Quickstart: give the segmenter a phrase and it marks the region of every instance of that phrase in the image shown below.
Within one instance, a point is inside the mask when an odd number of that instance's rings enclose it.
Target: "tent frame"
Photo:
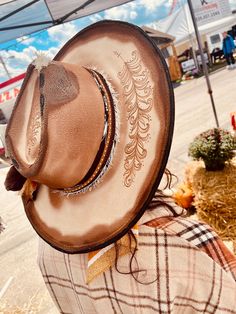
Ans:
[[[34,0],[21,7],[17,9],[1,18],[0,17],[0,22],[8,18],[9,17],[14,15],[17,14],[17,13],[22,11],[26,8],[31,6],[36,3],[40,1],[41,0]]]
[[[51,24],[51,26],[53,26],[63,24],[66,19],[75,13],[83,9],[96,0],[87,0],[87,1],[75,9],[65,15],[61,17],[56,20],[52,19],[51,21],[45,21],[27,24],[24,24],[6,27],[0,28],[0,31],[4,31],[16,29],[41,25]],[[0,22],[8,18],[9,17],[14,15],[21,11],[22,11],[26,8],[31,6],[36,3],[40,1],[41,0],[34,0],[29,3],[17,9],[1,18],[0,17]],[[45,3],[48,8],[46,1]],[[50,14],[50,10],[48,10],[49,12]]]
[[[202,44],[200,35],[197,24],[196,20],[192,3],[192,0],[187,0],[189,6],[190,12],[192,19],[195,31],[196,37],[198,44],[201,57],[202,64],[203,66],[203,70],[205,77],[208,89],[208,92],[210,96],[211,102],[212,107],[215,119],[216,125],[218,127],[219,127],[219,123],[215,106],[215,104],[213,96],[213,91],[211,85],[210,79],[209,78],[209,74],[205,58],[204,57],[203,47]]]

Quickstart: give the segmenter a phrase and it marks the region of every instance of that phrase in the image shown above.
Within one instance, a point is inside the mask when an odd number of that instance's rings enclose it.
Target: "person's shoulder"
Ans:
[[[214,230],[207,224],[203,222],[193,219],[183,217],[179,216],[180,217],[165,217],[157,218],[152,221],[148,222],[146,225],[150,227],[156,228],[163,231],[167,234],[181,238],[186,241],[199,248],[206,245],[210,241],[215,241],[218,237]]]

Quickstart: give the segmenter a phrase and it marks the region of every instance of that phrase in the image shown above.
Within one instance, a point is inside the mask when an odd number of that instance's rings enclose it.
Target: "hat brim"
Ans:
[[[117,114],[120,121],[117,132],[118,138],[111,166],[104,175],[100,183],[91,191],[74,195],[66,196],[52,190],[43,184],[38,187],[36,200],[23,198],[26,213],[35,230],[44,240],[57,249],[69,253],[84,253],[104,247],[122,237],[140,218],[146,209],[159,184],[165,168],[169,154],[172,139],[174,123],[174,97],[167,66],[159,50],[147,35],[139,28],[125,22],[109,21],[102,21],[85,28],[70,40],[58,53],[55,60],[95,69],[103,75],[113,87],[117,101]],[[63,165],[62,172],[66,172],[67,165]]]

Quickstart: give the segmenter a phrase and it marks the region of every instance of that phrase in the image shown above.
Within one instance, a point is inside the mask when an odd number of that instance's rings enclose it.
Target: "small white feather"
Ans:
[[[32,63],[39,72],[41,71],[43,67],[47,67],[51,62],[51,59],[44,53],[42,52],[38,52],[40,53],[36,53],[36,58]]]

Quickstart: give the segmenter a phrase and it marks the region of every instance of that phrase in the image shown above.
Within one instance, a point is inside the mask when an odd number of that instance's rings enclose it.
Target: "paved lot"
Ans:
[[[5,192],[3,185],[4,177],[8,168],[0,168],[0,214],[8,224],[6,231],[0,236],[0,313],[35,313],[56,314],[58,313],[53,304],[44,285],[38,269],[36,261],[37,251],[37,237],[31,227],[26,218],[18,195],[14,193]],[[187,154],[188,145],[196,135],[205,130],[215,126],[215,121],[205,83],[204,78],[190,81],[182,85],[175,89],[176,103],[176,121],[174,137],[168,167],[174,173],[181,177],[184,169],[184,164],[189,160]],[[236,110],[236,70],[232,71],[223,70],[210,76],[211,79],[220,126],[225,128],[230,129],[230,112]]]
[[[175,88],[176,108],[175,130],[168,167],[178,175],[181,175],[184,165],[189,159],[187,153],[189,144],[197,134],[208,129],[216,126],[215,120],[204,77],[199,79],[186,82],[185,84]],[[210,76],[215,104],[220,127],[231,130],[230,119],[230,112],[236,111],[236,70],[229,71],[225,69]]]

